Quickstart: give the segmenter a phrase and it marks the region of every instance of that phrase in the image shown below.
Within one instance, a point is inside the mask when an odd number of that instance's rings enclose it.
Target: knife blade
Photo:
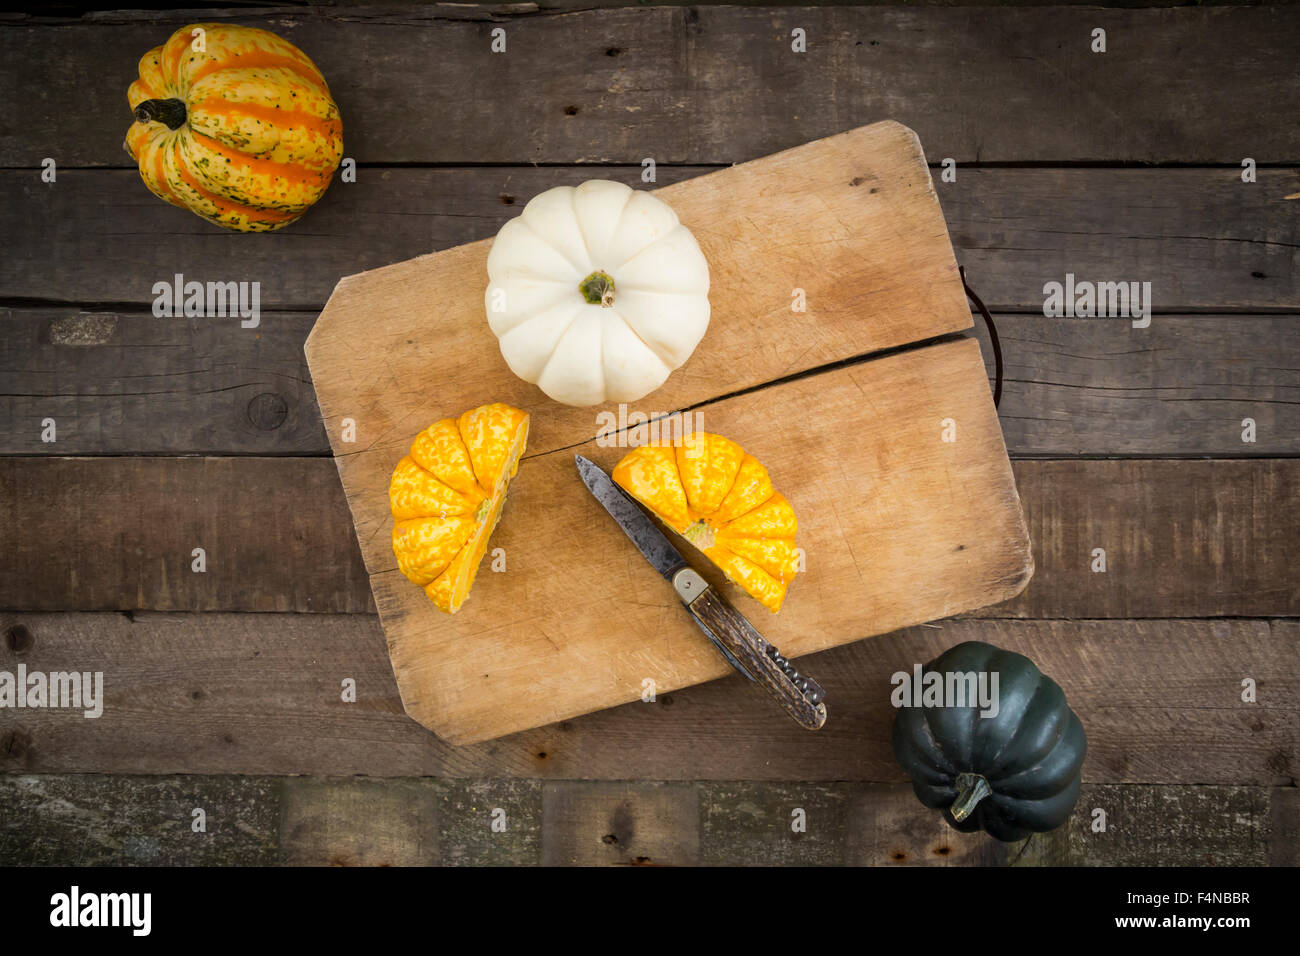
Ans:
[[[584,484],[648,561],[671,584],[699,628],[738,671],[772,695],[801,726],[814,731],[824,725],[827,715],[824,689],[813,679],[800,674],[775,646],[766,641],[753,625],[697,573],[633,498],[623,491],[599,466],[579,454],[574,459]]]

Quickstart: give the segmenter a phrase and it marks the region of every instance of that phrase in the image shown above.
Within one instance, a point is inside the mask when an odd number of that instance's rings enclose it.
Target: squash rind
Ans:
[[[317,66],[296,46],[268,31],[231,24],[206,23],[183,26],[163,44],[141,57],[138,78],[127,90],[132,111],[147,100],[174,99],[186,104],[186,121],[176,130],[159,121],[136,121],[128,130],[125,143],[147,187],[157,196],[225,228],[248,232],[276,230],[296,220],[324,194],[342,158],[342,121],[327,85]],[[195,31],[202,31],[204,50],[193,49]]]

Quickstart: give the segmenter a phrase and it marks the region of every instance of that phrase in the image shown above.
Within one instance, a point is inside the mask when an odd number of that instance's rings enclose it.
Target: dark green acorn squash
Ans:
[[[950,649],[922,668],[922,673],[998,673],[998,709],[995,716],[980,716],[980,706],[902,706],[894,723],[892,739],[895,757],[911,778],[916,795],[926,806],[941,809],[951,826],[967,833],[981,828],[999,840],[1013,841],[1058,827],[1068,819],[1080,793],[1080,769],[1086,753],[1086,739],[1082,724],[1067,704],[1063,691],[1026,657],[979,642],[965,642]]]

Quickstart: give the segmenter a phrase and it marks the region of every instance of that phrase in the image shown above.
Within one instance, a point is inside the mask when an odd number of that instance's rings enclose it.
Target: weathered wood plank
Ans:
[[[1295,616],[1300,610],[1300,538],[1290,521],[1300,519],[1294,504],[1300,496],[1300,461],[1288,459],[1193,461],[1137,460],[1105,461],[1068,460],[1015,462],[1018,489],[1025,504],[1037,571],[1026,590],[1012,600],[980,613],[990,616],[1042,617]]]
[[[4,508],[5,539],[11,558],[0,558],[0,606],[114,610],[149,608],[180,610],[226,609],[339,612],[373,611],[370,589],[332,459],[319,458],[46,458],[0,458],[0,507]]]
[[[188,0],[187,9],[199,11],[214,19],[222,19],[242,14],[324,7],[362,8],[437,7],[440,14],[449,18],[456,16],[471,19],[493,16],[522,16],[540,11],[544,12],[654,6],[705,6],[804,7],[812,5],[806,0],[706,0],[702,2],[687,0],[655,0],[652,4],[637,0],[547,0],[493,3],[432,3],[427,0],[233,0]],[[61,16],[80,15],[89,20],[109,22],[139,19],[139,11],[123,10],[116,5],[121,0],[70,0],[49,5]],[[1123,9],[1185,5],[1184,0],[1085,0],[1000,0],[998,6],[1090,6]],[[1261,6],[1294,4],[1298,0],[1205,0],[1206,6]],[[914,0],[909,6],[928,7],[989,6],[988,0]],[[830,0],[820,6],[896,6],[898,0]]]
[[[839,865],[846,862],[846,845],[855,840],[864,828],[862,819],[853,817],[848,806],[862,795],[872,807],[911,790],[909,786],[889,785],[809,784],[794,782],[716,782],[699,784],[703,862],[718,865]],[[918,807],[913,796],[912,817],[922,818],[913,811]]]
[[[1149,328],[1135,328],[1125,320],[1065,319],[1003,314],[994,316],[1005,364],[999,416],[1008,450],[1013,456],[1204,455],[1223,456],[1292,455],[1300,451],[1300,316],[1154,316]],[[976,327],[991,382],[994,375],[993,352],[982,320]],[[1253,431],[1244,426],[1247,417],[1254,422]]]
[[[374,604],[332,460],[249,458],[0,458],[0,493],[7,547],[0,554],[0,608],[19,610],[146,610],[371,612]],[[1300,513],[1293,506],[1300,493],[1300,460],[1132,460],[1014,461],[1018,489],[1029,521],[1036,571],[1025,593],[984,613],[992,617],[1103,618],[1195,616],[1296,616],[1300,611]],[[206,549],[206,573],[193,572],[194,548]],[[1095,548],[1106,550],[1106,572],[1092,572]]]
[[[1226,169],[957,169],[955,183],[946,183],[936,174],[936,186],[959,261],[966,267],[968,281],[991,309],[1043,312],[1045,282],[1064,283],[1069,272],[1081,281],[1151,282],[1151,303],[1157,316],[1180,311],[1293,309],[1300,296],[1300,230],[1290,194],[1300,192],[1300,170],[1262,169],[1255,183],[1243,183],[1241,167]],[[930,162],[940,159],[938,144],[925,144]]]
[[[302,350],[314,313],[266,313],[257,331],[209,320],[160,320],[141,312],[86,313],[71,308],[0,310],[0,369],[5,369],[5,394],[0,397],[0,455],[322,455],[330,453]],[[1148,329],[1134,329],[1129,322],[1000,314],[995,317],[1007,367],[999,415],[1008,451],[1014,456],[1101,455],[1273,456],[1300,453],[1300,315],[1157,315]],[[993,355],[981,322],[976,326],[992,380]],[[1243,418],[1255,420],[1255,443],[1243,442]],[[56,442],[42,441],[46,418],[55,420]]]
[[[849,787],[846,808],[844,862],[850,865],[903,866],[979,866],[1002,865],[1015,860],[1025,843],[1005,844],[979,833],[965,834],[950,827],[939,814],[932,811],[917,813],[919,803],[909,785],[876,783]],[[795,785],[802,791],[806,785]]]
[[[1286,123],[1261,124],[1245,103],[1288,103],[1300,98],[1293,51],[1300,42],[1300,14],[1292,7],[1108,10],[1069,7],[989,9],[830,6],[817,8],[668,7],[542,13],[498,20],[507,27],[507,53],[491,52],[492,19],[455,19],[439,8],[294,10],[277,14],[231,13],[243,23],[271,28],[301,46],[322,68],[340,105],[349,155],[363,162],[634,162],[650,154],[659,162],[733,163],[888,117],[914,127],[932,153],[973,160],[1239,162],[1244,151],[1262,162],[1300,161],[1300,142]],[[51,154],[61,166],[124,165],[119,146],[129,118],[124,92],[142,55],[194,15],[160,12],[53,25],[20,19],[0,29],[0,59],[14,67],[0,77],[0,100],[24,104],[24,122],[0,131],[0,165],[34,167]],[[1091,53],[1092,30],[1107,29],[1108,53]],[[118,83],[85,84],[88,56],[101,77],[119,77]],[[807,31],[807,53],[791,52],[791,29]],[[481,109],[481,105],[509,102],[509,110]]]
[[[231,776],[131,777],[78,774],[70,775],[12,775],[0,777],[0,866],[93,866],[272,865],[278,862],[280,837],[280,784],[276,779]],[[200,819],[204,829],[196,832]]]
[[[495,866],[535,865],[540,861],[543,836],[543,782],[535,779],[483,779],[291,777],[282,779],[281,858],[285,864],[313,866],[367,866],[456,865]]]
[[[1269,848],[1268,863],[1272,866],[1300,866],[1300,789],[1293,787],[1271,790],[1268,838]]]
[[[1269,864],[1270,854],[1294,845],[1294,836],[1274,832],[1269,803],[1294,788],[1262,789],[1236,786],[1184,788],[1097,785],[1084,787],[1079,804],[1065,825],[1057,830],[1033,836],[1022,844],[1024,851],[1017,863],[1026,865],[1134,866],[1158,859],[1161,866],[1257,866]]]
[[[584,782],[560,781],[546,784],[543,790],[542,837],[542,864],[547,865],[693,865],[700,862],[702,795],[693,783],[631,782]]]
[[[280,838],[283,862],[289,865],[318,866],[425,866],[439,863],[438,808],[443,796],[437,780],[401,780],[288,778],[283,785]]]
[[[575,184],[597,176],[642,186],[640,165],[610,169],[552,168],[360,169],[355,183],[336,183],[309,217],[290,230],[252,237],[219,229],[152,197],[132,170],[72,170],[61,172],[55,184],[42,183],[36,172],[0,171],[10,201],[0,207],[0,225],[24,235],[22,262],[0,262],[0,298],[152,305],[154,282],[171,282],[178,272],[188,280],[258,282],[261,308],[320,311],[340,277],[491,236],[533,196],[553,185]],[[657,170],[655,186],[667,185],[710,171],[709,167],[664,167]],[[240,330],[238,319],[208,320]]]
[[[921,807],[908,786],[896,784],[700,783],[704,858],[719,864],[800,865],[948,866],[961,865],[1133,866],[1138,865],[1225,866],[1264,865],[1270,852],[1283,851],[1293,840],[1270,829],[1270,801],[1279,802],[1290,788],[1084,785],[1077,808],[1062,828],[1008,845],[979,834],[964,834],[948,826],[939,814]],[[793,832],[793,811],[804,810],[806,832]],[[1097,809],[1106,811],[1106,830],[1093,832]]]
[[[964,640],[983,640],[1026,654],[1061,684],[1090,736],[1084,780],[1097,783],[1191,783],[1285,785],[1293,783],[1300,754],[1300,684],[1294,666],[1300,646],[1300,623],[1277,621],[956,621],[898,632],[806,658],[808,667],[828,690],[832,717],[824,731],[808,735],[738,676],[478,745],[452,748],[404,717],[377,619],[369,616],[295,615],[7,614],[0,623],[0,669],[103,671],[103,716],[92,720],[70,709],[0,709],[0,771],[15,773],[69,772],[432,775],[462,778],[530,778],[902,781],[889,744],[891,677]],[[1258,703],[1241,702],[1241,680],[1256,680]],[[356,681],[356,703],[341,700],[346,679]],[[467,815],[484,807],[472,793],[462,799]],[[442,837],[443,861],[455,855]]]
[[[224,231],[154,198],[130,170],[65,170],[49,185],[34,171],[0,170],[0,186],[9,200],[0,207],[0,231],[23,237],[0,263],[0,298],[60,303],[152,306],[154,284],[182,273],[187,280],[258,282],[261,308],[319,311],[340,277],[490,236],[530,198],[548,187],[602,177],[643,187],[640,167],[362,168],[355,183],[338,183],[302,222],[278,233],[249,236]],[[967,267],[968,279],[991,309],[1042,312],[1044,282],[1065,280],[1067,272],[1087,281],[1150,281],[1155,312],[1293,310],[1300,297],[1300,225],[1287,195],[1300,191],[1300,175],[1294,169],[1260,169],[1255,184],[1241,183],[1239,169],[958,168],[956,182],[934,181],[959,261]],[[658,166],[655,186],[669,185],[711,171],[707,166]],[[243,332],[237,319],[208,319],[223,334]],[[945,156],[943,144],[921,139],[931,164]]]
[[[586,864],[591,865],[1007,865],[1260,865],[1295,858],[1296,836],[1269,823],[1296,792],[1293,788],[1186,786],[1084,785],[1078,808],[1062,829],[1004,845],[982,834],[959,834],[916,800],[907,784],[699,782],[619,782],[185,776],[28,775],[0,777],[0,863],[7,865],[384,865],[430,863],[484,865]],[[193,833],[188,824],[192,804],[207,808],[208,833]],[[1097,808],[1106,810],[1106,830],[1097,833],[1092,826]],[[504,829],[492,830],[490,806],[503,812]],[[467,793],[482,811],[466,815],[461,801]],[[804,830],[791,829],[795,810],[804,810]],[[434,839],[441,840],[442,855],[429,852]]]
[[[543,782],[535,779],[495,779],[491,780],[454,780],[444,782],[445,796],[440,815],[441,864],[446,865],[489,865],[494,866],[532,864],[541,859],[543,836]]]
[[[241,328],[239,319],[160,319],[147,312],[82,312],[76,309],[0,310],[0,369],[5,377],[0,398],[0,454],[322,455],[330,452],[302,346],[315,318],[313,313],[264,313],[257,328]]]

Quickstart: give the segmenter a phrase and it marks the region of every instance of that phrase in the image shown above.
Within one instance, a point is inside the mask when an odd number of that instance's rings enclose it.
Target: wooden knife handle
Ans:
[[[773,645],[769,644],[741,613],[709,586],[686,605],[699,624],[710,632],[769,694],[773,696],[800,725],[809,730],[819,730],[826,722],[827,712],[821,687],[814,681],[798,674]]]

